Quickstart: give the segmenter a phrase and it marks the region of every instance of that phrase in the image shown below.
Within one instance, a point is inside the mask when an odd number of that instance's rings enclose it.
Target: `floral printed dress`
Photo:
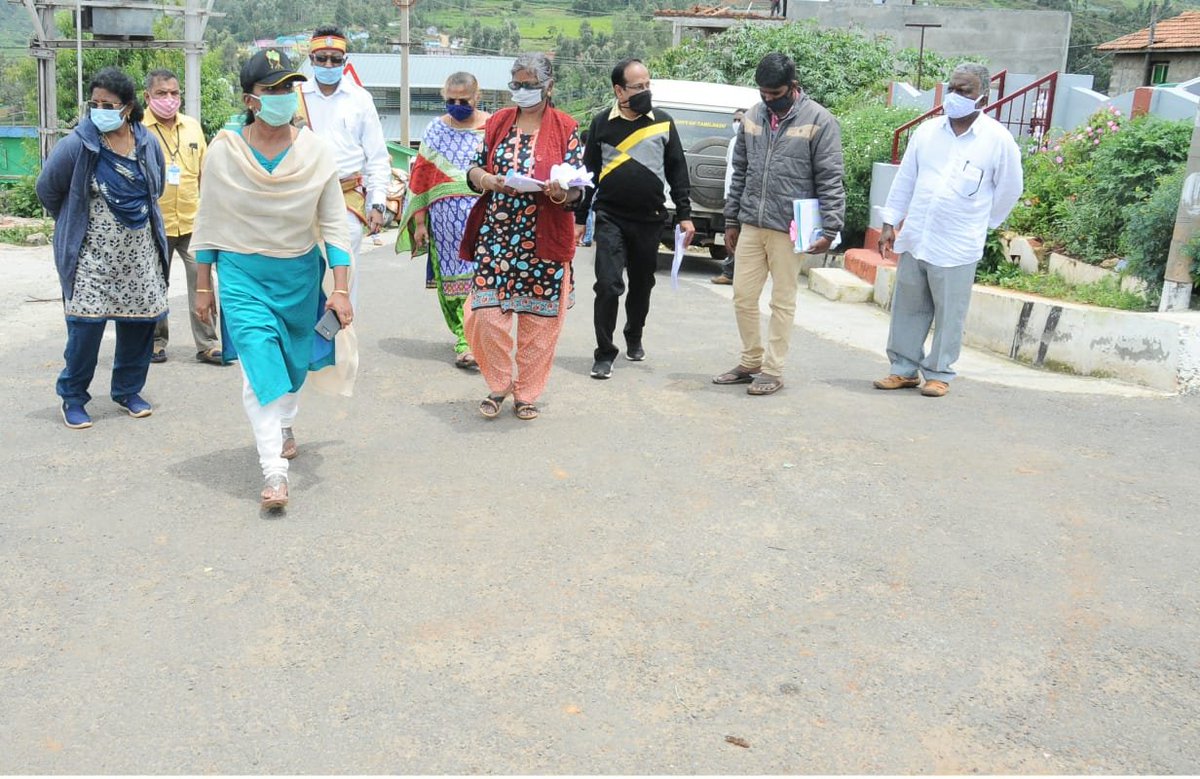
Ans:
[[[505,312],[524,313],[547,317],[558,317],[563,279],[570,273],[570,264],[537,258],[534,253],[537,204],[533,195],[493,193],[479,233],[475,254],[478,265],[471,301],[472,309],[499,307]],[[515,124],[495,156],[495,174],[505,176],[511,169],[530,177],[533,168],[535,135],[523,134]],[[563,163],[582,167],[582,149],[577,132],[573,131],[567,145]],[[478,151],[472,165],[486,168],[489,152],[484,143]],[[571,283],[567,303],[568,309],[573,305],[574,291]]]
[[[74,321],[88,321],[109,320],[131,322],[157,321],[167,314],[167,285],[161,265],[150,222],[143,227],[134,229],[121,224],[113,214],[99,188],[97,181],[93,177],[89,190],[89,220],[86,234],[80,251],[72,297],[64,303],[66,319]]]

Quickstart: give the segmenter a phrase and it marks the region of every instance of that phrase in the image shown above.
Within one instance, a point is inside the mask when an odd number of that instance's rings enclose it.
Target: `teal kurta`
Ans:
[[[326,300],[321,288],[328,256],[330,266],[350,265],[350,255],[343,250],[326,243],[324,256],[319,245],[299,257],[285,259],[227,251],[203,250],[196,252],[196,261],[204,263],[215,263],[219,277],[223,358],[226,363],[239,359],[260,404],[266,405],[284,395],[301,389],[309,371],[319,370],[335,363],[334,345],[315,334],[314,326],[324,313]],[[271,161],[252,149],[255,158],[270,174],[289,152],[290,148]]]
[[[223,356],[226,362],[239,359],[260,404],[265,405],[287,393],[299,391],[308,373],[334,364],[334,345],[315,334],[314,326],[324,313],[325,297],[321,292],[320,283],[325,271],[325,262],[319,247],[315,246],[309,253],[293,259],[282,259],[229,252],[217,252],[216,262],[219,275]]]

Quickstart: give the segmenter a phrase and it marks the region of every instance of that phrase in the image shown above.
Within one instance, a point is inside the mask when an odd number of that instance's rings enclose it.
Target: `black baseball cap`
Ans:
[[[271,49],[264,49],[253,55],[243,66],[240,73],[241,86],[244,93],[252,93],[255,84],[262,84],[269,87],[277,85],[285,81],[307,81],[306,77],[295,70],[290,61],[283,52]]]

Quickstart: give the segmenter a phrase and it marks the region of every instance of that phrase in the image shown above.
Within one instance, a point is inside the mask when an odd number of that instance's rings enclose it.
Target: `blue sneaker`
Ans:
[[[83,405],[75,404],[68,404],[65,400],[61,406],[61,413],[65,424],[68,428],[75,429],[85,429],[92,427],[92,422]]]
[[[133,394],[122,398],[114,398],[114,402],[123,407],[133,418],[141,418],[150,416],[152,412],[152,406],[137,394]]]

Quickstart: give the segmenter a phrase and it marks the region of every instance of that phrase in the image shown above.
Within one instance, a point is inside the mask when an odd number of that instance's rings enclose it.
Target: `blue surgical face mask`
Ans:
[[[117,130],[125,121],[122,115],[122,109],[111,109],[91,108],[89,111],[89,116],[92,122],[101,133],[108,133]]]
[[[475,111],[474,107],[470,105],[464,105],[448,101],[446,105],[447,112],[455,121],[462,122],[469,118]]]
[[[543,91],[541,88],[533,89],[522,88],[515,90],[510,90],[512,97],[514,103],[522,108],[531,108],[535,107],[543,101]]]
[[[294,90],[281,95],[264,94],[256,96],[260,102],[260,108],[255,117],[261,119],[264,123],[274,127],[280,127],[291,122],[298,109],[298,95]]]
[[[313,70],[316,81],[324,85],[337,85],[343,76],[343,66],[326,67],[313,65]]]

